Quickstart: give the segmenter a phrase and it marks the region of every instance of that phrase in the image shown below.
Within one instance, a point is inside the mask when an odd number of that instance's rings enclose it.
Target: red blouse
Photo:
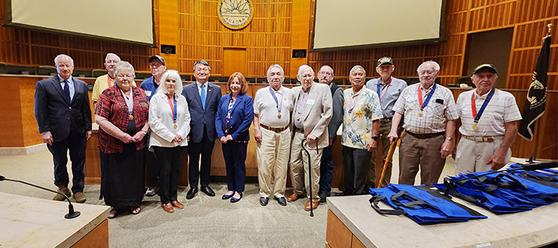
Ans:
[[[126,132],[129,121],[129,117],[128,108],[125,100],[120,90],[117,85],[113,85],[102,92],[97,103],[95,114],[104,117],[117,127],[124,132]],[[133,95],[133,111],[134,121],[136,128],[136,132],[140,130],[148,121],[149,101],[144,91],[140,88],[134,86],[132,87]],[[101,152],[109,154],[112,153],[121,153],[123,150],[123,142],[107,133],[101,128],[99,128],[99,147]],[[147,136],[144,136],[143,140],[135,144],[137,150],[144,148],[146,144]]]

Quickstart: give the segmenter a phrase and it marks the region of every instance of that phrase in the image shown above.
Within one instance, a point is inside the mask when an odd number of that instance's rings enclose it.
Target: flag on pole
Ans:
[[[533,73],[530,86],[527,95],[523,111],[523,118],[519,127],[519,135],[528,140],[533,140],[534,124],[537,119],[544,115],[547,95],[547,75],[549,59],[551,36],[548,36],[543,39],[543,44],[538,59],[535,70]]]

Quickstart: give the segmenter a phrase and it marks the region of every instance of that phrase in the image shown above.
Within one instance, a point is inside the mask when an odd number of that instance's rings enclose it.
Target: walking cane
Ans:
[[[387,166],[389,162],[394,151],[395,145],[396,147],[397,140],[396,140],[391,143],[390,148],[388,152],[387,158],[383,166],[381,175],[379,180],[376,184],[376,188],[380,188],[385,175],[386,169],[387,171]]]
[[[309,184],[310,204],[310,216],[312,217],[314,216],[313,211],[312,191],[312,183],[311,176],[312,172],[311,167],[311,163],[310,154],[306,148],[305,149],[304,143],[306,140],[306,138],[301,141],[301,145],[303,149],[307,154],[308,158],[308,168],[309,180]],[[301,159],[302,164],[303,163],[303,159]],[[317,146],[317,142],[316,144],[316,148],[318,148]],[[319,154],[319,152],[317,149],[317,153]]]

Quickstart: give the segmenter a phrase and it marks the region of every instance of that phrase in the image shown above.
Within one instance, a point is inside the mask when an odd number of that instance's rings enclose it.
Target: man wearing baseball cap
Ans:
[[[490,169],[497,170],[501,168],[508,163],[511,156],[511,152],[510,147],[515,139],[518,128],[517,123],[522,118],[514,97],[511,93],[493,88],[498,77],[496,68],[491,64],[481,64],[474,69],[472,73],[471,80],[476,88],[472,90],[461,93],[458,98],[456,104],[461,122],[459,133],[461,137],[456,148],[455,155],[455,170],[456,174],[460,173],[486,171]]]
[[[386,187],[391,177],[392,166],[391,157],[387,157],[390,145],[388,137],[391,127],[391,123],[394,113],[392,109],[399,96],[407,84],[404,80],[392,77],[392,74],[395,68],[392,58],[388,57],[383,57],[377,60],[376,72],[381,76],[379,78],[375,78],[370,80],[366,83],[366,87],[377,93],[379,97],[383,117],[380,121],[380,125],[378,141],[382,143],[382,166],[386,160],[389,160],[383,181],[381,183],[383,187]],[[368,186],[374,188],[376,183],[376,159],[377,151],[376,149],[372,151],[370,164],[368,174]]]
[[[152,76],[148,79],[144,80],[140,86],[146,94],[149,100],[155,93],[160,84],[160,80],[163,74],[166,70],[166,64],[164,58],[158,55],[154,55],[149,58],[149,65]],[[147,151],[146,154],[145,163],[147,178],[148,178],[147,183],[148,187],[145,193],[146,196],[154,196],[157,192],[159,181],[156,165],[156,158],[154,153]],[[150,136],[151,131],[150,129],[149,134]]]

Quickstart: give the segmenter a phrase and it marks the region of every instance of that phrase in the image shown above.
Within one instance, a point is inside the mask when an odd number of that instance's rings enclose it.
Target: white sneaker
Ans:
[[[156,189],[152,187],[148,187],[145,192],[145,195],[151,197],[151,196],[155,196],[156,194]]]

